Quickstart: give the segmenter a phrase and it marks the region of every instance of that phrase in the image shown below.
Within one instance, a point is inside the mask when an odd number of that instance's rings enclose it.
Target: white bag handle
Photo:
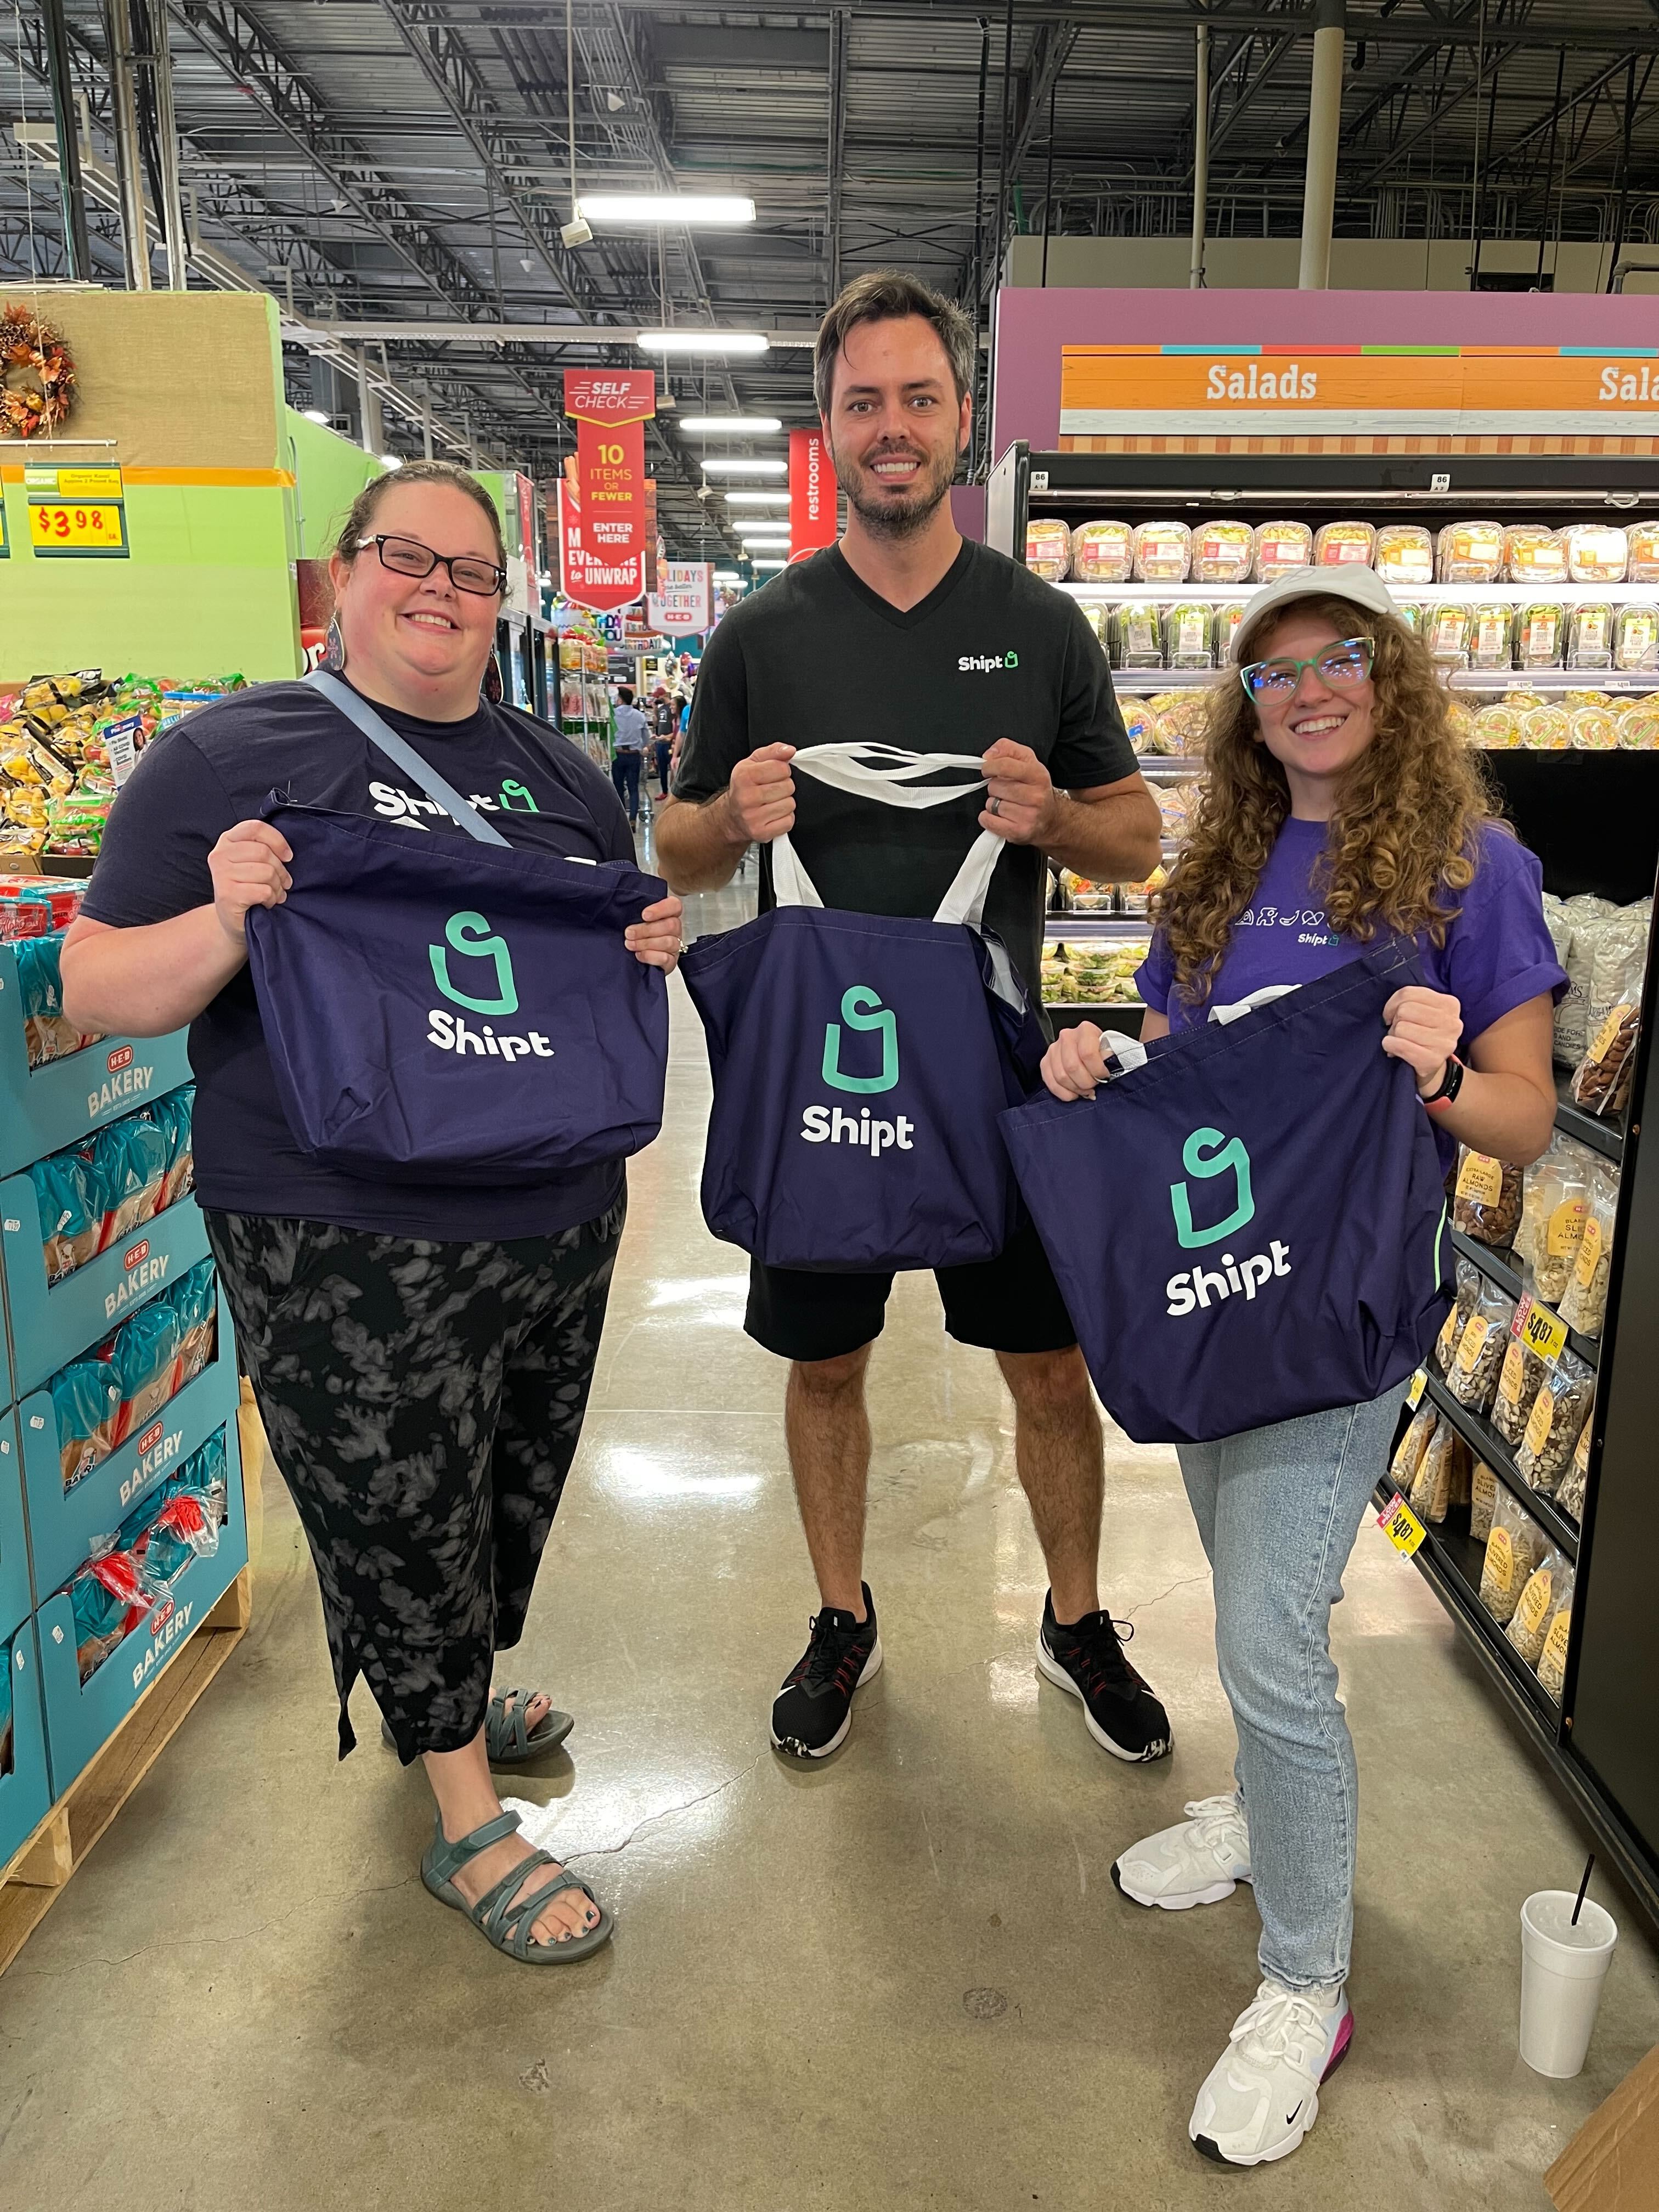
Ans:
[[[792,766],[839,790],[897,807],[921,810],[951,803],[987,782],[978,757],[916,752],[880,744],[842,744],[805,748],[796,753]],[[975,842],[935,915],[935,921],[980,928],[991,878],[1006,842],[994,832],[984,830]],[[777,905],[822,908],[823,903],[785,832],[771,842],[774,894]],[[920,779],[937,775],[942,769],[971,770],[972,781],[921,786]]]

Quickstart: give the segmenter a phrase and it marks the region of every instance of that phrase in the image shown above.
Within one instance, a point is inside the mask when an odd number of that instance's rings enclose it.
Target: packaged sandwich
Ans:
[[[1604,603],[1579,605],[1572,609],[1569,620],[1568,665],[1576,668],[1606,668],[1611,665],[1614,609]]]
[[[1474,717],[1475,743],[1490,750],[1513,749],[1520,744],[1522,715],[1513,706],[1503,702],[1495,702],[1479,709]]]
[[[1425,641],[1432,657],[1444,667],[1462,668],[1468,666],[1473,629],[1473,609],[1460,604],[1442,603],[1426,611]]]
[[[1613,666],[1622,671],[1659,669],[1659,611],[1648,605],[1627,605],[1619,610],[1614,628]]]
[[[1514,633],[1516,662],[1522,668],[1553,668],[1561,664],[1565,637],[1565,611],[1558,601],[1536,602],[1518,610]]]
[[[1166,750],[1172,755],[1192,757],[1203,754],[1206,739],[1212,694],[1208,687],[1194,687],[1176,694],[1161,707],[1160,726]]]
[[[1313,565],[1317,568],[1336,567],[1350,563],[1368,566],[1372,564],[1377,535],[1372,526],[1362,520],[1331,521],[1321,526],[1316,535],[1313,551]]]
[[[1649,520],[1627,526],[1626,533],[1627,547],[1626,576],[1628,582],[1659,583],[1659,521]]]
[[[1455,737],[1466,745],[1477,743],[1475,714],[1468,707],[1454,697],[1448,702],[1447,709],[1448,725]]]
[[[1619,743],[1621,749],[1639,750],[1659,750],[1659,696],[1649,696],[1634,701],[1619,715]]]
[[[1476,605],[1471,611],[1470,665],[1478,670],[1508,670],[1512,665],[1512,610],[1505,604],[1486,603]]]
[[[1139,581],[1177,584],[1187,580],[1191,562],[1192,533],[1187,526],[1172,520],[1152,520],[1136,526],[1132,536],[1133,578]]]
[[[1529,708],[1522,719],[1522,744],[1525,748],[1535,750],[1565,750],[1571,745],[1571,720],[1563,708],[1545,704]]]
[[[1497,580],[1504,564],[1504,532],[1502,524],[1484,520],[1466,520],[1444,526],[1439,532],[1437,545],[1437,580],[1443,582],[1483,583]]]
[[[1430,531],[1419,526],[1394,524],[1376,529],[1373,556],[1373,568],[1391,586],[1413,586],[1433,582],[1434,544]]]
[[[1164,665],[1162,625],[1158,609],[1152,604],[1131,603],[1118,606],[1114,614],[1115,664],[1126,669],[1160,668]]]
[[[1202,525],[1194,534],[1191,572],[1193,580],[1215,584],[1237,584],[1249,580],[1254,554],[1254,532],[1249,524],[1224,518]]]
[[[1628,542],[1626,529],[1611,524],[1592,523],[1571,526],[1562,532],[1565,554],[1570,580],[1583,583],[1617,583],[1625,580],[1628,556]]]
[[[1133,530],[1127,523],[1099,519],[1079,525],[1071,532],[1070,548],[1072,574],[1079,581],[1121,583],[1129,581],[1133,572]]]
[[[1254,581],[1269,582],[1286,573],[1312,566],[1314,534],[1309,526],[1294,520],[1263,522],[1255,528],[1252,572]]]
[[[1033,574],[1055,584],[1065,580],[1070,571],[1071,534],[1068,526],[1061,520],[1037,517],[1028,521],[1026,538],[1026,565]]]
[[[1158,718],[1146,701],[1132,696],[1121,697],[1119,703],[1126,732],[1136,755],[1161,751],[1164,748],[1156,741],[1155,732]]]
[[[1169,665],[1173,668],[1206,669],[1213,665],[1212,629],[1210,608],[1203,603],[1175,604],[1164,611]]]
[[[1619,743],[1620,724],[1617,717],[1605,708],[1586,706],[1571,710],[1571,743],[1575,749],[1595,750],[1616,749]]]
[[[1525,584],[1555,584],[1568,581],[1565,544],[1561,533],[1538,525],[1510,526],[1504,532],[1504,572],[1510,581]]]

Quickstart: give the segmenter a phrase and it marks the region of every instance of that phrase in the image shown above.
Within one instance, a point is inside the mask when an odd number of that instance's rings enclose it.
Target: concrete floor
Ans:
[[[888,1658],[844,1753],[823,1771],[785,1768],[765,1745],[769,1698],[800,1648],[812,1597],[782,1453],[780,1368],[741,1334],[744,1265],[702,1231],[696,1198],[708,1081],[698,1028],[678,988],[667,1132],[633,1170],[631,1215],[586,1437],[522,1648],[501,1677],[544,1686],[579,1716],[570,1757],[520,1787],[538,1820],[617,1912],[615,1944],[585,1966],[537,1972],[507,1964],[423,1893],[415,1870],[431,1820],[422,1782],[385,1753],[361,1692],[358,1754],[338,1766],[318,1596],[288,1498],[273,1471],[251,1635],[0,1987],[0,2203],[17,2207],[399,2209],[552,2203],[587,2212],[802,2212],[812,2206],[1181,2212],[1240,2188],[1279,2208],[1542,2212],[1542,2170],[1659,2033],[1659,1964],[1628,1911],[1597,1881],[1625,1927],[1586,2073],[1567,2084],[1535,2078],[1516,2057],[1519,1902],[1533,1888],[1576,1882],[1585,1845],[1516,1741],[1419,1575],[1367,1524],[1337,1632],[1365,1793],[1354,1975],[1357,2044],[1303,2150],[1253,2181],[1206,2166],[1185,2140],[1192,2096],[1256,1982],[1250,1894],[1176,1918],[1126,1905],[1108,1877],[1116,1850],[1228,1781],[1232,1731],[1214,1672],[1208,1581],[1170,1451],[1109,1442],[1105,1586],[1176,1721],[1174,1758],[1148,1770],[1115,1764],[1031,1664],[1046,1577],[1013,1471],[1009,1407],[989,1358],[945,1341],[931,1283],[902,1281],[876,1360],[870,1565]]]

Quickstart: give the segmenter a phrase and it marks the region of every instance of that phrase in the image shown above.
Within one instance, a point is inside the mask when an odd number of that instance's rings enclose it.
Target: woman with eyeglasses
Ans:
[[[1250,602],[1211,702],[1206,766],[1182,853],[1156,905],[1153,944],[1139,973],[1147,1039],[1183,1030],[1263,988],[1310,981],[1393,932],[1415,937],[1425,980],[1392,996],[1377,1049],[1408,1063],[1448,1165],[1459,1142],[1513,1163],[1535,1160],[1549,1142],[1555,1106],[1551,1063],[1553,1002],[1565,983],[1541,914],[1540,864],[1496,817],[1478,762],[1449,723],[1449,694],[1382,580],[1367,569],[1282,577]],[[1179,1449],[1182,1473],[1213,1574],[1219,1670],[1237,1728],[1237,1789],[1188,1804],[1186,1821],[1132,1846],[1112,1868],[1119,1891],[1140,1905],[1176,1911],[1218,1900],[1251,1881],[1261,1921],[1259,1990],[1197,2095],[1188,2135],[1211,2159],[1246,2166],[1293,2152],[1317,2115],[1321,2082],[1346,2053],[1353,2028],[1347,1995],[1358,1808],[1355,1759],[1328,1645],[1329,1616],[1368,1502],[1384,1470],[1405,1386],[1376,1401]],[[1048,1086],[1062,1099],[1089,1096],[1106,1075],[1094,1026],[1064,1030],[1043,1063]],[[1287,1086],[1284,1115],[1293,1127],[1297,1098]]]
[[[404,823],[414,838],[466,834],[330,701],[307,684],[279,682],[227,698],[152,743],[116,803],[82,914],[64,942],[64,998],[88,1028],[151,1036],[191,1024],[196,1185],[268,1437],[303,1522],[318,1573],[338,1698],[341,1757],[356,1743],[346,1706],[358,1674],[366,1676],[403,1762],[422,1759],[438,1812],[422,1878],[507,1955],[538,1965],[580,1959],[609,1938],[611,1917],[548,1852],[532,1850],[496,1796],[490,1768],[545,1755],[573,1726],[543,1692],[490,1687],[495,1656],[519,1642],[541,1554],[580,1437],[626,1202],[619,1162],[501,1188],[369,1182],[322,1165],[298,1148],[282,1113],[247,963],[246,913],[284,901],[291,850],[261,814],[269,797]],[[416,463],[371,483],[353,504],[330,562],[336,598],[326,663],[513,845],[592,863],[634,860],[627,820],[605,773],[550,726],[499,702],[493,654],[507,560],[495,504],[476,477],[441,463]],[[680,901],[647,906],[624,939],[641,963],[669,970],[680,951]]]

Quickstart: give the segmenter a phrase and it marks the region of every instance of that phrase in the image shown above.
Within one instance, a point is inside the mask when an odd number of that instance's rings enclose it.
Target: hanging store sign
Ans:
[[[1061,348],[1060,447],[1070,451],[1201,453],[1444,452],[1646,453],[1659,451],[1659,346],[1626,349],[1375,343],[1253,345],[1185,343],[1161,345],[1070,345]]]
[[[566,374],[565,411],[577,424],[574,484],[580,527],[562,544],[562,589],[568,599],[599,611],[631,604],[646,595],[649,515],[644,447],[644,424],[655,412],[655,373],[603,371]]]
[[[126,532],[122,470],[118,466],[62,466],[28,464],[24,470],[32,550],[37,557],[131,557]]]
[[[665,561],[659,565],[659,590],[648,600],[648,619],[651,629],[667,637],[682,637],[707,630],[712,620],[712,562],[676,562]]]
[[[837,481],[827,443],[820,430],[793,429],[789,437],[789,474],[791,561],[796,561],[835,543],[837,536]]]

